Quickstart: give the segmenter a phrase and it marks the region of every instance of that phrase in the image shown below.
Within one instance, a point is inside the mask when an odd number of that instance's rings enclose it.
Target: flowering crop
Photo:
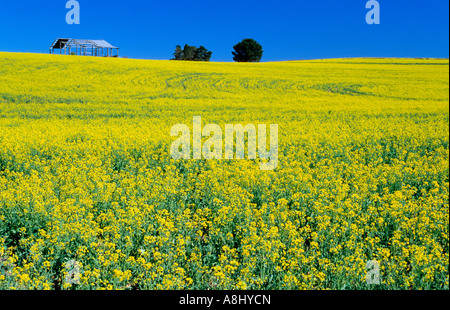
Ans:
[[[449,267],[449,64],[448,60],[390,59],[341,59],[269,63],[204,63],[92,58],[71,56],[0,53],[0,289],[429,289],[449,289]],[[173,160],[170,154],[170,128],[176,124],[190,124],[198,114],[205,124],[279,124],[279,163],[274,171],[261,171],[258,159]],[[366,263],[372,260],[379,262],[381,284],[374,287],[366,283]]]

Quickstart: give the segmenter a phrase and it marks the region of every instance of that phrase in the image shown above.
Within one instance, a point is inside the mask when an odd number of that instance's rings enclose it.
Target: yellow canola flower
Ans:
[[[376,260],[379,264],[383,289],[448,289],[449,235],[449,211],[448,60],[430,59],[339,59],[262,63],[206,63],[119,59],[102,59],[71,56],[0,53],[0,289],[370,289],[366,282],[366,262]],[[193,116],[201,116],[203,125],[218,124],[224,131],[226,124],[279,124],[279,166],[273,171],[260,171],[259,158],[238,160],[174,160],[170,155],[170,129],[177,124],[192,126]],[[67,261],[79,266],[78,271],[65,267]]]

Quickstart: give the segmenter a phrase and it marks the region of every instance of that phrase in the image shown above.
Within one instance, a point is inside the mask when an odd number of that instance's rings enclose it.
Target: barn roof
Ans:
[[[62,39],[60,38],[55,40],[52,46],[52,48],[64,48],[67,43],[70,40],[68,39]]]
[[[98,47],[103,48],[118,48],[116,47],[111,45],[111,44],[104,40],[89,40],[92,42]]]
[[[57,38],[52,45],[52,48],[58,49],[61,48],[65,48],[66,45],[73,46],[77,45],[82,46],[93,46],[97,48],[111,48],[118,49],[118,47],[116,47],[104,40],[93,40],[77,39]]]

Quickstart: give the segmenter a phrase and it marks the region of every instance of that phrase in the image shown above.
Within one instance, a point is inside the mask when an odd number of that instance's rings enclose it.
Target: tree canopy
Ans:
[[[239,62],[256,62],[260,61],[263,54],[263,48],[259,43],[252,39],[244,39],[233,47],[234,51],[232,52],[233,56],[233,60]]]
[[[207,50],[204,46],[197,47],[193,46],[190,46],[186,44],[182,50],[181,45],[177,45],[174,54],[173,53],[174,57],[172,60],[179,60],[200,61],[210,61],[211,55],[212,57],[212,52]]]
[[[263,53],[263,48],[258,42],[253,39],[245,39],[240,42],[233,47],[234,51],[232,52],[233,56],[233,60],[237,62],[258,62],[261,60]]]

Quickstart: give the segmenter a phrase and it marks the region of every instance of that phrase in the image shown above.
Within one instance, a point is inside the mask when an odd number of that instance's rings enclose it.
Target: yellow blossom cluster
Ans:
[[[434,59],[340,59],[251,64],[239,63],[206,63],[94,58],[71,56],[0,53],[0,289],[80,289],[84,290],[183,289],[449,289],[449,61]],[[279,124],[279,165],[274,171],[260,171],[258,160],[173,160],[170,155],[170,128],[177,123],[190,124],[197,114],[205,124]],[[376,260],[380,267],[380,285],[366,284],[366,262]]]

